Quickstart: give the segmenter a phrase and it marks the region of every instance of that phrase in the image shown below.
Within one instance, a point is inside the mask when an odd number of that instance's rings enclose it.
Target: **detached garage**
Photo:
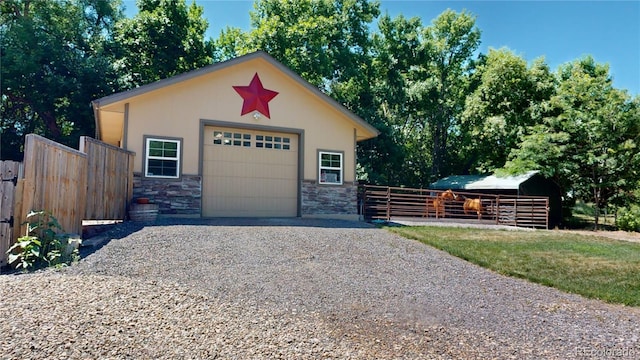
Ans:
[[[97,139],[136,153],[134,172],[134,197],[147,197],[159,204],[161,214],[200,217],[294,217],[299,216],[349,218],[357,218],[357,187],[355,176],[357,142],[378,136],[377,130],[264,52],[258,52],[213,65],[127,91],[93,101]]]

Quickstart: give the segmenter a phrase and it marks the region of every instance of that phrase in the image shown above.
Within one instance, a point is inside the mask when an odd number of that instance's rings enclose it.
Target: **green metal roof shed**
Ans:
[[[521,175],[501,177],[494,175],[452,175],[439,180],[431,184],[430,188],[438,190],[445,190],[450,189],[478,193],[511,195],[520,196],[545,196],[549,198],[549,224],[551,229],[560,223],[562,218],[562,195],[557,184],[541,175],[538,171],[531,171]]]

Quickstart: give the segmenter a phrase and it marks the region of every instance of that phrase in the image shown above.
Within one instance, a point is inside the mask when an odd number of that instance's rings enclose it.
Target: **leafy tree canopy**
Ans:
[[[120,75],[120,87],[126,89],[142,85],[204,66],[211,63],[211,45],[203,39],[209,23],[202,17],[203,9],[194,3],[187,7],[185,0],[138,0],[137,4],[139,11],[132,19],[124,19],[115,25],[114,45],[117,59],[114,64],[114,68]]]
[[[113,74],[108,57],[104,50],[114,24],[121,16],[119,2],[108,2],[101,0],[59,1],[4,0],[0,4],[2,25],[0,25],[1,87],[2,114],[0,118],[0,130],[2,134],[2,158],[20,159],[23,153],[21,149],[25,134],[34,132],[71,145],[77,143],[79,135],[94,135],[92,114],[88,105],[91,100],[110,92],[109,79]]]
[[[541,170],[544,174],[555,179],[561,185],[564,194],[571,198],[579,198],[592,201],[600,207],[605,207],[612,202],[622,206],[629,198],[628,194],[638,186],[640,163],[637,145],[640,138],[640,120],[638,109],[638,99],[632,99],[626,92],[613,88],[608,66],[596,63],[592,57],[588,56],[561,66],[557,75],[559,83],[555,94],[550,99],[551,110],[555,115],[546,117],[532,129],[531,133],[524,137],[520,146],[511,153],[511,159],[505,166],[508,171],[517,172],[527,169]],[[596,225],[599,216],[596,212]]]

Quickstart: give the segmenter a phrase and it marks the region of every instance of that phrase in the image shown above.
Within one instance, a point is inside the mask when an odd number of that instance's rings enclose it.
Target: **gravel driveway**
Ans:
[[[108,233],[112,240],[74,266],[62,271],[43,271],[29,275],[0,275],[0,332],[0,359],[90,358],[283,359],[349,358],[360,359],[387,358],[500,359],[547,358],[558,359],[607,357],[635,359],[640,356],[640,309],[606,304],[493,273],[432,248],[362,223],[299,219],[225,220],[164,220],[153,226],[141,227],[133,223],[121,224]]]

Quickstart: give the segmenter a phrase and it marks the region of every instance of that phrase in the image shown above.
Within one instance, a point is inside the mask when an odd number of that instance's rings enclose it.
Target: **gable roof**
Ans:
[[[495,175],[455,175],[443,178],[431,184],[431,187],[435,189],[472,190],[518,190],[521,184],[525,182],[538,173],[538,171],[530,171],[526,173],[519,175],[503,177],[499,177]]]
[[[377,129],[313,85],[306,81],[300,76],[268,54],[263,51],[257,51],[233,59],[217,63],[161,80],[129,90],[117,93],[92,101],[92,105],[95,113],[101,106],[105,106],[154,91],[168,86],[176,84],[204,75],[229,67],[245,62],[260,58],[266,61],[328,104],[352,121],[370,132],[373,135],[365,138],[371,138],[379,135],[380,133]]]

